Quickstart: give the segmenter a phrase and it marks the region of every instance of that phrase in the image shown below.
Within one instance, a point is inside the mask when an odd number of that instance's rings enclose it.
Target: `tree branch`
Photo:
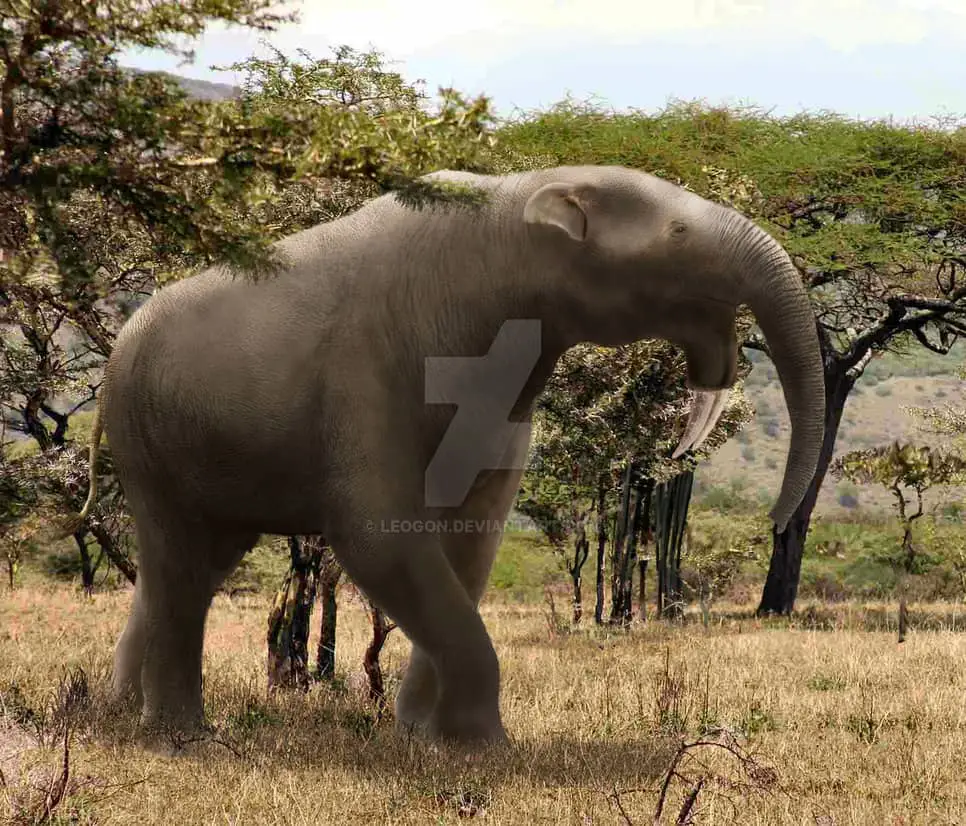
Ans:
[[[759,333],[750,333],[741,344],[742,347],[755,350],[763,353],[770,357],[770,351],[764,337]]]
[[[919,296],[903,295],[890,297],[887,301],[889,309],[886,315],[865,329],[853,339],[848,351],[839,359],[847,369],[854,369],[869,351],[882,348],[890,339],[903,332],[911,332],[930,349],[936,352],[945,352],[924,341],[923,328],[930,323],[942,322],[961,327],[962,323],[955,319],[946,319],[949,314],[966,314],[966,306],[961,306],[957,303],[966,296],[966,288],[951,294],[948,300],[927,299]],[[910,314],[910,309],[921,309],[918,313]]]

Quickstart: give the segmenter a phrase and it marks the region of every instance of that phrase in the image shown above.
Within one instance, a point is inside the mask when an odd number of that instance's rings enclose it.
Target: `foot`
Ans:
[[[464,706],[447,708],[439,703],[427,722],[426,729],[429,736],[436,740],[472,747],[472,748],[507,744],[509,741],[498,712],[483,712],[477,709],[468,709]]]

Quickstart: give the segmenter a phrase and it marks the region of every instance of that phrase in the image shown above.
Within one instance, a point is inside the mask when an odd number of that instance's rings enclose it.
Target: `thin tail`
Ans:
[[[89,490],[87,498],[82,508],[78,513],[70,514],[59,527],[56,538],[63,539],[76,533],[84,524],[96,500],[97,494],[97,461],[103,429],[101,414],[101,399],[99,399],[95,407],[89,449]]]

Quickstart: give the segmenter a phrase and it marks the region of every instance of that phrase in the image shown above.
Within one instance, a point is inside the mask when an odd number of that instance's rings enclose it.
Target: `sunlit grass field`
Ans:
[[[660,823],[773,824],[952,824],[966,821],[966,643],[964,610],[950,605],[914,606],[913,617],[920,629],[898,645],[887,606],[806,605],[796,622],[757,622],[747,606],[724,605],[707,626],[690,615],[682,624],[637,623],[629,629],[563,628],[567,600],[558,595],[556,624],[547,605],[490,598],[482,609],[504,667],[502,708],[512,747],[472,759],[395,734],[390,713],[376,721],[360,666],[369,631],[364,610],[348,586],[341,594],[337,685],[317,685],[308,694],[266,695],[265,638],[269,594],[217,598],[208,623],[205,694],[215,737],[203,743],[139,745],[130,716],[108,716],[102,704],[114,641],[122,627],[131,596],[128,589],[86,597],[74,587],[33,582],[0,595],[0,811],[13,822],[105,824],[410,824],[480,822],[504,824],[651,824],[666,785]],[[381,658],[393,691],[409,645],[393,631]],[[62,716],[72,720],[65,787]],[[63,699],[72,678],[74,700]]]

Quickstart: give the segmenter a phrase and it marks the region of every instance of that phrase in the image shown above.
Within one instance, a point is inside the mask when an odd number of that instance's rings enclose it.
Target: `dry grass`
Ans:
[[[591,628],[563,633],[547,622],[547,607],[489,603],[484,611],[503,663],[503,712],[514,746],[474,761],[396,736],[390,719],[374,724],[358,675],[368,631],[361,605],[347,603],[340,616],[338,665],[348,675],[340,688],[316,687],[307,695],[266,697],[264,671],[267,599],[218,599],[209,623],[205,690],[218,741],[195,745],[176,755],[139,746],[130,716],[109,717],[100,705],[113,645],[125,617],[129,593],[99,594],[89,601],[68,588],[30,588],[0,595],[0,812],[25,823],[292,824],[447,823],[476,818],[491,823],[652,824],[662,788],[667,787],[660,823],[775,824],[869,824],[958,823],[966,820],[966,737],[964,733],[966,637],[942,628],[950,611],[919,611],[937,630],[915,632],[900,646],[891,631],[865,631],[863,608],[814,606],[809,624],[760,623],[734,612],[705,628],[695,622],[672,628],[652,623],[623,632]],[[408,646],[395,631],[383,658],[393,687]],[[69,736],[69,772],[64,772],[64,705],[76,729]],[[89,677],[89,689],[77,678],[57,695],[64,674],[79,667]],[[707,742],[678,753],[681,744]]]

